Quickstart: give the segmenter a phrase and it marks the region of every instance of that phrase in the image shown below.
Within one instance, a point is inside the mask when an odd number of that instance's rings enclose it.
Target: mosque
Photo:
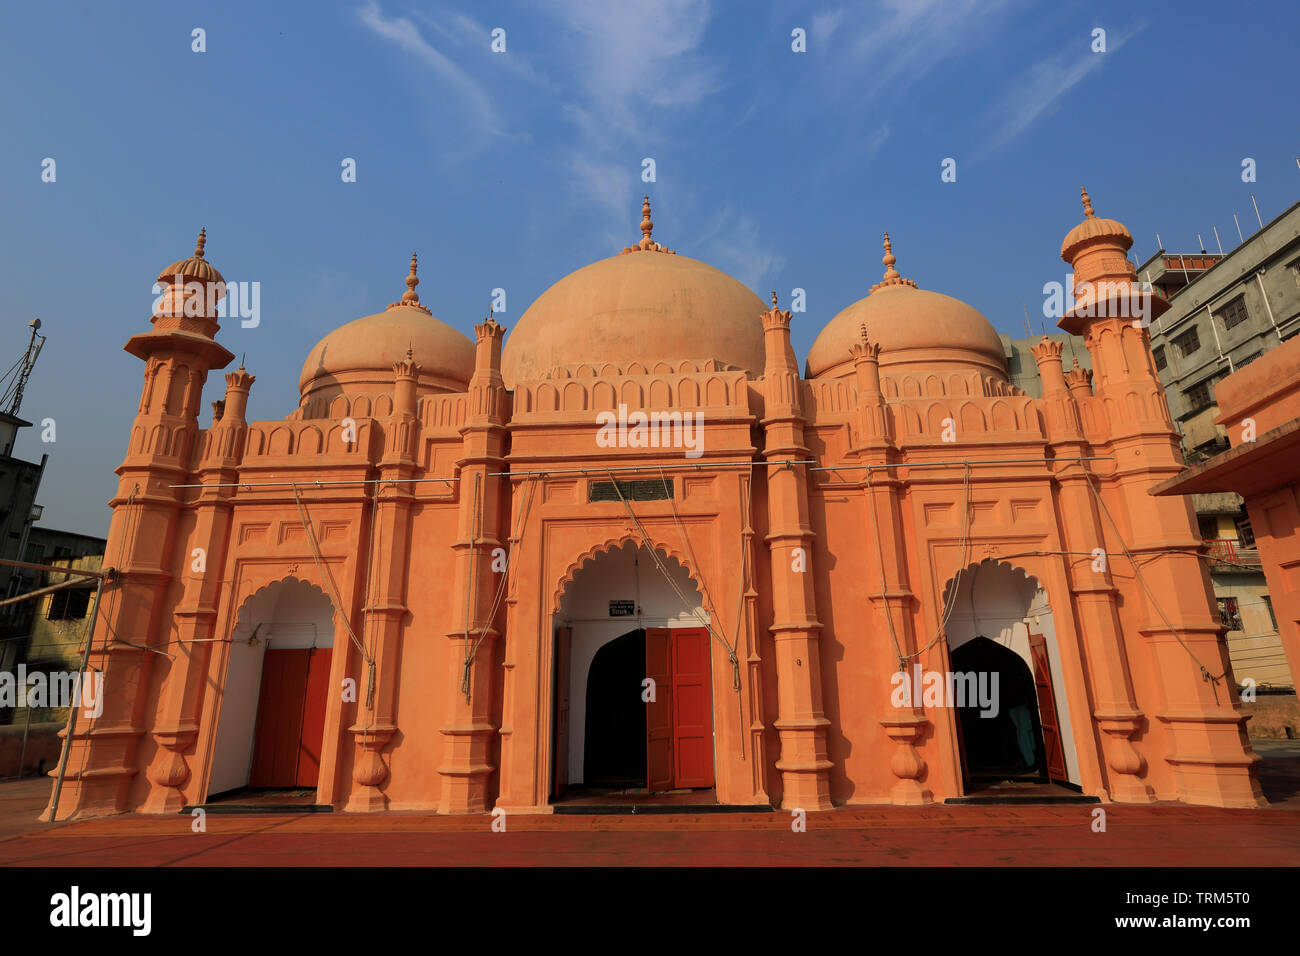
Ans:
[[[886,234],[883,278],[822,328],[801,368],[790,342],[792,315],[717,269],[658,244],[647,198],[637,243],[563,277],[535,300],[509,333],[490,316],[468,337],[434,317],[420,296],[414,255],[400,300],[332,331],[305,354],[298,407],[281,420],[247,421],[253,375],[239,366],[201,424],[204,382],[234,358],[218,340],[218,311],[195,292],[225,285],[203,248],[164,269],[152,324],[124,346],[144,363],[142,390],[115,496],[89,666],[105,675],[102,714],[74,722],[54,802],[58,818],[126,812],[175,813],[243,794],[297,793],[324,810],[542,813],[630,792],[638,799],[814,811],[845,805],[944,803],[1016,787],[1104,802],[1264,805],[1189,500],[1147,494],[1184,466],[1143,324],[1106,305],[1131,296],[1156,315],[1169,306],[1138,287],[1125,226],[1095,214],[1085,191],[1085,216],[1059,250],[1075,274],[1075,303],[1059,325],[1086,338],[1093,371],[1064,365],[1060,342],[1035,347],[1043,398],[1010,385],[1003,348],[990,322],[972,306],[903,278]]]

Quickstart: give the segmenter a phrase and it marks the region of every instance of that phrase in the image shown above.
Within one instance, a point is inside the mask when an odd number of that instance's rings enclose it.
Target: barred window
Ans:
[[[1185,391],[1184,395],[1190,411],[1197,411],[1213,404],[1210,388],[1210,381],[1206,380],[1194,387]]]
[[[674,481],[670,479],[617,480],[617,488],[615,481],[593,481],[589,483],[588,502],[615,501],[622,500],[633,501],[665,500],[674,498]]]
[[[1164,370],[1167,366],[1167,359],[1164,347],[1160,346],[1153,349],[1153,354],[1156,370]]]
[[[1248,319],[1249,315],[1244,302],[1244,296],[1239,296],[1219,310],[1219,315],[1223,323],[1225,330],[1230,330]]]
[[[1196,352],[1200,346],[1198,329],[1194,327],[1175,339],[1173,343],[1183,357],[1187,357]]]
[[[1217,598],[1217,602],[1221,621],[1229,630],[1244,630],[1239,610],[1237,598]]]

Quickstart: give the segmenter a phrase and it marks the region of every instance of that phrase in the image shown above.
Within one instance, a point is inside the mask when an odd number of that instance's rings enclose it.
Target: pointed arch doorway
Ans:
[[[552,801],[599,798],[611,802],[644,802],[649,794],[672,794],[695,803],[714,801],[715,766],[710,633],[702,624],[697,587],[678,561],[661,553],[658,557],[674,580],[670,585],[645,549],[629,543],[597,554],[578,570],[564,593],[555,623]],[[678,590],[693,604],[685,608]]]
[[[208,799],[236,793],[271,792],[297,792],[304,802],[315,803],[324,758],[325,728],[333,653],[333,607],[327,596],[312,584],[290,577],[261,589],[244,602],[233,630],[222,685],[211,767],[207,788]]]
[[[965,794],[1054,784],[1078,792],[1080,776],[1052,609],[1046,590],[1023,569],[990,560],[968,567],[947,583],[944,594],[952,609],[945,627],[950,666],[957,683],[977,690],[952,704]]]

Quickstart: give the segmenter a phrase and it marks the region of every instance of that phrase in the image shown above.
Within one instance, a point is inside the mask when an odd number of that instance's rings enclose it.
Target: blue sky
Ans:
[[[208,227],[208,258],[231,280],[261,282],[261,325],[227,322],[219,337],[257,377],[249,412],[254,419],[282,418],[296,407],[298,373],[311,345],[333,328],[399,298],[410,252],[420,252],[422,301],[441,319],[467,332],[486,313],[492,288],[507,290],[506,327],[554,280],[639,238],[640,195],[651,194],[658,241],[729,272],[763,295],[804,287],[809,311],[795,316],[795,348],[802,359],[819,328],[880,278],[880,233],[890,231],[900,271],[921,285],[972,302],[1002,331],[1024,334],[1023,301],[1038,323],[1045,282],[1065,279],[1059,240],[1081,217],[1078,188],[1087,185],[1099,214],[1128,224],[1139,262],[1155,251],[1157,231],[1169,250],[1194,251],[1198,231],[1212,251],[1214,224],[1227,249],[1237,243],[1233,211],[1248,235],[1255,227],[1252,191],[1266,222],[1300,195],[1293,49],[1300,20],[1293,4],[1062,2],[715,2],[423,3],[401,2],[67,4],[52,0],[7,8],[0,33],[0,317],[0,367],[18,358],[34,315],[49,337],[24,400],[23,417],[58,422],[53,445],[28,428],[15,453],[26,458],[52,455],[40,496],[49,526],[102,534],[144,369],[121,345],[147,327],[157,271],[190,252],[199,226]],[[357,159],[357,183],[341,182],[342,158]],[[1256,159],[1258,182],[1242,183],[1242,158]],[[641,182],[642,158],[655,158],[657,182]],[[192,28],[206,29],[207,52],[191,51]],[[957,182],[941,183],[941,162],[956,159]],[[41,182],[43,158],[56,159],[57,182]],[[792,52],[792,29],[807,31],[807,53]],[[223,393],[219,374],[209,379],[204,407]],[[506,53],[491,52],[491,30],[505,29]],[[1107,52],[1091,52],[1096,27],[1106,30]]]

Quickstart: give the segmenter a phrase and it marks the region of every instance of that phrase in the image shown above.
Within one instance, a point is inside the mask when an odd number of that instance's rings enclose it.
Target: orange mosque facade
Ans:
[[[1075,274],[1077,301],[1060,326],[1086,337],[1095,373],[1063,366],[1060,344],[1044,340],[1034,351],[1044,386],[1039,400],[1009,384],[1002,346],[990,322],[972,307],[901,277],[886,236],[885,277],[820,331],[802,370],[790,344],[791,315],[716,269],[655,243],[647,200],[639,243],[563,278],[531,304],[509,335],[490,317],[470,339],[434,318],[418,296],[415,257],[400,301],[331,332],[307,354],[297,410],[280,421],[246,421],[252,374],[230,370],[209,428],[199,422],[206,377],[230,364],[210,301],[193,300],[192,286],[224,283],[202,250],[164,270],[158,314],[125,348],[145,363],[142,392],[115,498],[89,666],[104,673],[103,713],[74,725],[56,816],[177,812],[244,787],[305,788],[334,810],[541,813],[584,786],[695,790],[720,804],[818,810],[846,804],[922,804],[969,796],[986,780],[1019,773],[1110,802],[1263,805],[1194,520],[1187,499],[1147,495],[1184,466],[1143,325],[1116,306],[1128,298],[1158,312],[1164,303],[1138,291],[1125,227],[1094,215],[1085,193],[1085,216],[1060,249]],[[953,675],[996,675],[998,723],[953,700]]]

